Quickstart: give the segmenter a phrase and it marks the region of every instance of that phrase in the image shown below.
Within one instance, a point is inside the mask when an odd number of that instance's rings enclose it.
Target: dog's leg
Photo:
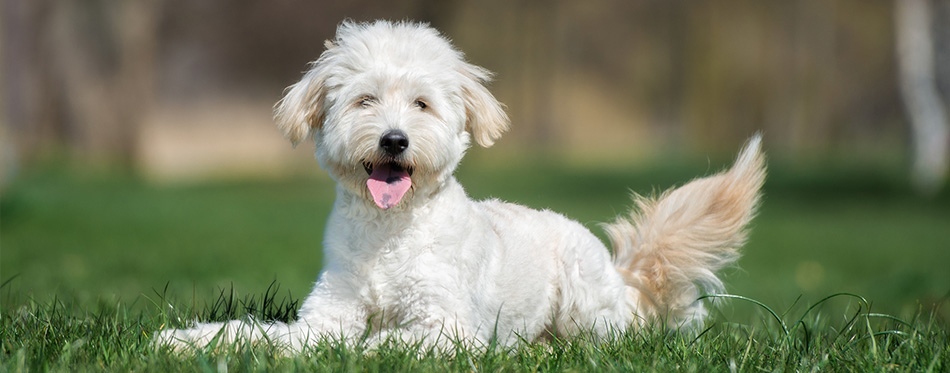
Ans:
[[[229,346],[240,344],[268,343],[295,352],[300,352],[307,346],[324,339],[332,342],[341,340],[351,343],[357,342],[363,331],[351,328],[345,333],[341,324],[329,322],[329,319],[339,320],[339,317],[330,317],[320,320],[312,316],[307,319],[301,319],[289,324],[278,322],[260,322],[256,320],[233,320],[225,322],[197,323],[195,327],[184,329],[168,329],[159,332],[155,339],[156,346],[166,345],[175,350],[200,349],[210,345],[219,346]],[[347,325],[361,325],[365,320],[346,321]]]
[[[387,328],[370,332],[364,345],[372,349],[388,342],[402,343],[411,346],[417,346],[423,352],[428,349],[434,348],[441,352],[450,352],[454,346],[459,345],[466,347],[483,347],[488,344],[469,327],[461,324],[451,317],[447,317],[443,320],[437,320],[437,317],[429,317],[430,321],[417,322],[418,320],[411,321],[405,325],[392,326]]]
[[[366,309],[355,296],[347,296],[353,293],[348,287],[342,286],[338,283],[336,288],[330,285],[329,275],[324,273],[311,292],[306,298],[299,311],[298,320],[288,326],[283,330],[283,334],[272,333],[277,341],[284,344],[292,350],[298,352],[307,346],[321,340],[336,341],[342,341],[348,344],[359,343],[364,334],[367,327],[368,315]]]
[[[624,331],[631,318],[624,296],[626,289],[624,281],[613,269],[609,254],[601,242],[585,228],[577,224],[577,232],[560,241],[571,249],[562,251],[559,258],[561,272],[558,278],[558,309],[550,329],[561,337],[573,336],[582,333],[590,333],[594,336],[605,337],[618,334]],[[566,231],[568,227],[560,227]]]
[[[247,321],[233,320],[227,322],[197,323],[195,327],[186,329],[168,329],[160,331],[154,340],[158,346],[166,345],[176,350],[184,350],[190,348],[203,348],[213,343],[219,346],[228,346],[239,342],[252,343],[263,339],[270,334],[277,332],[281,329],[286,329],[287,325],[283,323],[264,324],[251,320]]]
[[[156,345],[161,346],[166,345],[176,350],[184,350],[196,348],[204,348],[209,345],[222,346],[229,346],[237,344],[266,342],[296,352],[323,339],[334,341],[357,342],[365,330],[366,314],[363,308],[354,300],[339,299],[331,295],[321,281],[307,298],[301,308],[298,321],[288,324],[277,322],[262,322],[252,319],[247,321],[233,320],[226,322],[197,323],[195,327],[186,329],[168,329],[159,332],[155,338]]]
[[[764,159],[760,149],[761,138],[757,135],[748,142],[732,168],[719,174],[695,180],[681,187],[664,193],[656,198],[634,196],[637,207],[628,219],[622,218],[605,227],[614,248],[614,264],[628,285],[630,307],[641,321],[664,321],[673,326],[700,324],[706,311],[697,298],[703,293],[714,293],[723,291],[723,284],[716,275],[716,271],[735,262],[739,256],[738,250],[747,239],[746,226],[754,216],[765,175]]]

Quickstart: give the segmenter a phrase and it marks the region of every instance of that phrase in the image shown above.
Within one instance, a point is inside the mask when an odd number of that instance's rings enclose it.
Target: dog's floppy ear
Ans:
[[[459,72],[463,75],[462,94],[466,111],[466,127],[476,142],[483,147],[490,147],[509,127],[509,119],[503,107],[487,89],[484,84],[490,81],[491,73],[483,68],[466,63],[464,63]]]
[[[302,140],[310,135],[312,130],[318,129],[323,123],[326,113],[326,82],[327,76],[324,58],[321,58],[311,63],[311,67],[300,81],[288,88],[284,97],[277,103],[275,111],[275,122],[285,138],[289,139],[295,146]],[[333,42],[327,40],[326,44],[328,51],[336,46]]]

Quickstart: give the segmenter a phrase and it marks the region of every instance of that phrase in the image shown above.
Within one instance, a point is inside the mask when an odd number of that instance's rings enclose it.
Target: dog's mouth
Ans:
[[[403,166],[402,164],[392,161],[387,161],[380,164],[383,168],[388,167],[393,171],[400,172],[405,171],[411,177],[414,171],[414,167],[410,166]],[[369,161],[365,161],[361,163],[368,175],[372,175],[379,166]]]
[[[394,161],[375,163],[364,161],[362,164],[369,177],[367,181],[367,187],[376,205],[382,209],[387,209],[398,204],[412,185],[411,176],[414,170],[412,166],[405,166]]]

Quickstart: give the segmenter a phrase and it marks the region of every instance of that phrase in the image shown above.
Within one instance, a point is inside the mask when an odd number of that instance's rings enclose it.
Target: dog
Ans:
[[[189,329],[160,331],[158,342],[177,347],[267,339],[298,352],[324,338],[375,345],[393,339],[436,347],[461,342],[476,346],[494,342],[505,345],[590,333],[601,339],[651,324],[679,329],[700,327],[707,312],[699,296],[723,291],[723,284],[715,272],[736,262],[759,201],[766,172],[758,134],[745,145],[732,168],[651,197],[635,196],[631,214],[605,226],[612,252],[583,225],[549,210],[540,211],[494,199],[477,202],[469,198],[453,174],[471,142],[489,148],[510,126],[503,106],[485,87],[492,73],[467,62],[443,35],[423,23],[379,21],[364,23],[345,21],[300,81],[290,87],[275,107],[275,123],[293,144],[314,140],[316,160],[336,182],[336,198],[328,220],[323,245],[325,266],[299,311],[299,319],[289,324],[239,320],[222,323],[200,323]]]

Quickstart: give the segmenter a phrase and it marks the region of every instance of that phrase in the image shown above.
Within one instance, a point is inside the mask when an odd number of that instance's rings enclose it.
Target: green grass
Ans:
[[[459,350],[449,357],[396,345],[368,352],[329,341],[300,356],[281,357],[265,346],[209,350],[185,357],[149,347],[150,335],[159,328],[181,326],[194,319],[225,320],[251,313],[265,319],[290,320],[319,270],[322,229],[333,198],[333,183],[320,175],[268,181],[217,182],[171,186],[154,186],[133,177],[110,174],[88,175],[52,169],[24,173],[4,190],[0,203],[0,331],[2,370],[220,370],[300,369],[317,370],[731,370],[880,370],[947,371],[950,367],[950,332],[947,300],[950,285],[950,197],[946,193],[927,201],[908,192],[899,169],[848,164],[801,167],[772,162],[765,200],[738,268],[725,273],[729,292],[746,298],[720,298],[706,330],[699,337],[652,329],[629,333],[613,341],[595,341],[585,338],[521,346],[510,352],[493,346],[484,351]],[[690,160],[649,166],[565,167],[552,163],[522,162],[491,168],[476,156],[461,167],[459,177],[474,198],[494,197],[562,212],[601,234],[597,225],[627,211],[629,190],[645,193],[684,182],[726,163]]]
[[[508,349],[490,345],[481,350],[457,347],[439,351],[393,343],[368,351],[361,346],[349,347],[335,341],[324,341],[295,356],[285,356],[270,345],[245,346],[241,345],[206,348],[182,355],[150,345],[150,333],[162,326],[177,326],[172,312],[134,312],[121,304],[100,304],[95,311],[84,311],[56,301],[41,304],[29,302],[5,313],[2,320],[3,370],[93,370],[222,371],[297,370],[356,370],[375,371],[424,370],[623,371],[657,370],[662,371],[756,370],[945,371],[950,367],[950,331],[927,314],[905,321],[888,315],[868,312],[867,303],[857,296],[837,295],[842,298],[850,298],[855,309],[838,316],[823,314],[814,308],[783,315],[765,308],[774,317],[746,324],[716,319],[700,335],[669,332],[660,328],[649,328],[627,333],[615,339],[600,341],[587,336],[519,346]],[[274,315],[290,309],[292,305],[263,302],[247,310],[261,318],[269,312]],[[213,303],[228,302],[233,298],[225,295]],[[225,319],[227,314],[218,312],[212,319]],[[214,310],[204,309],[203,316],[213,315]]]

